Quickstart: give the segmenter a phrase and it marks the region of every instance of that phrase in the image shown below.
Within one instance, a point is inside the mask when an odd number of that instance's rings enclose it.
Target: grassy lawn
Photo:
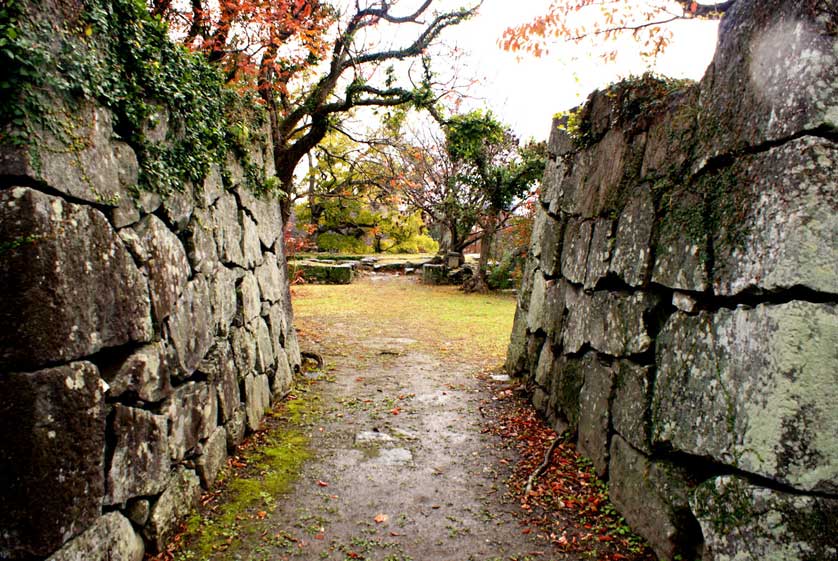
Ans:
[[[356,330],[355,337],[401,337],[415,339],[422,350],[491,367],[499,366],[504,361],[511,331],[516,301],[513,295],[488,295],[464,294],[456,287],[422,285],[409,279],[395,277],[378,280],[363,279],[351,285],[303,285],[292,288],[296,327],[306,336],[321,332],[328,324],[342,326],[349,330]],[[375,317],[375,322],[352,321],[370,316]]]

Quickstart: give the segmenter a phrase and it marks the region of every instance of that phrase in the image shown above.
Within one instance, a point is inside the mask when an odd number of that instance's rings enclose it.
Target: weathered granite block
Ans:
[[[100,515],[104,491],[104,456],[105,436],[104,397],[105,385],[99,377],[97,368],[89,362],[78,362],[67,365],[28,373],[0,373],[0,432],[4,435],[0,449],[0,529],[0,558],[14,559],[48,555],[95,522]]]
[[[260,423],[270,405],[270,397],[271,395],[268,376],[263,374],[247,376],[244,381],[245,407],[247,426],[251,431],[255,431],[259,429]]]
[[[148,341],[152,334],[148,288],[145,279],[102,213],[92,208],[69,203],[29,188],[15,187],[0,191],[0,240],[10,248],[0,253],[0,286],[4,287],[0,303],[0,368],[32,369],[42,365],[84,357],[105,348],[136,342]]]
[[[149,215],[134,227],[148,257],[145,267],[148,272],[149,289],[154,317],[157,322],[161,322],[171,314],[191,275],[191,271],[184,248],[175,234],[171,232],[161,220],[154,215]]]
[[[684,559],[696,559],[702,541],[702,536],[688,503],[690,489],[687,483],[689,476],[685,471],[669,463],[650,461],[646,456],[635,450],[619,436],[615,435],[611,441],[609,472],[609,496],[631,527],[646,538],[660,559],[675,559],[677,555]]]
[[[567,224],[562,244],[561,265],[561,275],[574,284],[584,284],[587,269],[587,261],[595,222],[588,220],[570,219]]]
[[[651,369],[625,360],[615,361],[615,376],[614,393],[611,405],[611,420],[614,430],[625,440],[635,448],[647,454],[651,454],[651,420],[652,376]]]
[[[719,561],[743,558],[744,551],[750,559],[781,560],[822,560],[835,559],[838,553],[835,537],[838,533],[838,499],[790,494],[752,485],[746,480],[732,476],[723,476],[708,480],[697,488],[690,502],[700,524],[705,541],[704,559]]]
[[[713,283],[715,292],[727,297],[749,289],[772,292],[795,287],[804,287],[817,291],[838,294],[838,183],[835,170],[838,159],[838,148],[834,142],[814,137],[802,137],[757,155],[740,159],[730,169],[719,172],[717,180],[725,190],[714,201],[714,210],[717,224],[713,231],[715,262]]]
[[[243,251],[243,237],[242,226],[240,222],[240,213],[235,196],[231,193],[225,191],[215,203],[213,215],[214,234],[218,249],[218,256],[224,264],[241,266],[245,266],[245,259]]]
[[[199,441],[209,437],[216,427],[217,411],[216,393],[207,382],[190,382],[177,388],[171,396],[163,403],[161,411],[168,416],[169,424],[169,451],[172,459],[176,461],[184,459],[195,447]]]
[[[238,306],[242,316],[241,323],[244,325],[248,324],[258,317],[261,312],[261,302],[259,286],[255,275],[248,270],[239,281],[237,286]]]
[[[613,385],[613,371],[593,357],[584,373],[584,381],[579,393],[579,418],[577,444],[578,451],[592,461],[596,472],[599,477],[604,477],[608,471],[609,447],[610,405]]]
[[[224,466],[227,454],[226,430],[222,427],[217,427],[204,444],[201,444],[198,459],[196,463],[197,471],[204,489],[209,489],[215,481],[220,471]]]
[[[193,270],[208,274],[214,273],[219,262],[217,245],[213,233],[212,224],[213,218],[206,210],[196,209],[192,215],[191,219],[185,230],[185,241],[188,260]]]
[[[168,481],[170,468],[167,418],[162,415],[156,415],[144,410],[116,404],[114,407],[110,433],[115,440],[113,451],[106,474],[106,492],[104,504],[109,505],[124,503],[133,497],[154,495],[163,491]]]
[[[653,438],[655,443],[671,445],[675,450],[709,458],[807,491],[835,492],[838,488],[838,451],[835,446],[835,428],[838,424],[838,315],[834,306],[796,301],[780,305],[761,305],[752,309],[720,310],[714,315],[703,313],[693,317],[677,312],[664,327],[658,339],[657,356],[658,373],[653,402]]]
[[[612,236],[614,227],[614,221],[607,219],[597,219],[595,222],[586,264],[586,270],[584,278],[584,287],[587,289],[594,289],[599,281],[604,278],[608,271],[614,240]]]
[[[238,372],[235,363],[229,341],[225,339],[218,341],[199,366],[198,370],[206,374],[210,383],[214,385],[218,399],[218,405],[222,422],[229,420],[240,404],[240,393],[237,376]]]
[[[240,187],[235,190],[241,204],[250,214],[255,222],[257,234],[262,246],[268,249],[272,249],[275,243],[282,234],[282,219],[278,200],[266,197],[259,197],[245,188]]]
[[[210,289],[207,279],[200,274],[186,286],[173,312],[167,321],[171,343],[177,353],[177,366],[181,375],[189,376],[195,370],[211,347],[213,343],[214,328],[211,304]]]
[[[662,195],[663,200],[662,205],[666,210],[661,217],[658,236],[655,245],[655,262],[653,268],[652,281],[667,287],[687,291],[704,292],[710,285],[707,268],[708,264],[708,234],[706,229],[705,204],[703,195],[693,189],[674,189]]]
[[[175,533],[179,524],[197,505],[200,498],[201,489],[199,478],[194,472],[186,469],[181,466],[173,474],[166,489],[153,506],[147,524],[142,530],[150,553],[164,551],[170,539]]]
[[[113,397],[118,397],[128,391],[134,392],[140,400],[151,403],[160,401],[172,393],[168,360],[164,346],[160,341],[142,347],[133,353],[120,365],[112,371],[103,371],[102,375],[109,384],[108,396]]]
[[[629,199],[619,217],[614,242],[613,256],[609,265],[609,271],[614,273],[630,286],[638,287],[645,285],[648,275],[651,262],[651,240],[655,219],[655,210],[650,188],[642,185]]]
[[[113,117],[110,111],[104,108],[85,103],[74,109],[60,103],[60,96],[55,96],[52,119],[56,122],[54,130],[62,130],[62,137],[57,137],[53,131],[33,123],[37,133],[29,137],[30,145],[18,148],[7,145],[0,153],[0,174],[28,178],[48,185],[57,191],[83,201],[114,207],[129,198],[128,189],[137,184],[137,158],[133,151],[126,143],[114,140]]]
[[[834,70],[838,62],[834,5],[816,0],[800,0],[793,2],[783,0],[749,1],[735,2],[720,24],[719,40],[713,61],[700,85],[701,124],[699,153],[707,158],[790,137],[802,131],[823,127],[835,130],[838,125],[838,79]]]
[[[255,273],[262,299],[272,303],[279,302],[282,300],[285,279],[284,274],[280,268],[275,254],[271,253],[264,253],[264,263],[256,269]]]
[[[117,512],[110,512],[100,517],[85,532],[78,536],[48,558],[47,561],[142,561],[145,552],[143,540],[134,530],[129,520]]]

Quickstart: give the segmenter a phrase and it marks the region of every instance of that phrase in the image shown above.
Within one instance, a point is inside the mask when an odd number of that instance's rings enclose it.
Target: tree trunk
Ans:
[[[474,292],[485,293],[489,292],[489,288],[487,274],[488,261],[491,253],[491,248],[497,228],[497,217],[493,215],[487,218],[483,226],[483,234],[481,240],[481,245],[477,273],[463,288],[468,292]]]

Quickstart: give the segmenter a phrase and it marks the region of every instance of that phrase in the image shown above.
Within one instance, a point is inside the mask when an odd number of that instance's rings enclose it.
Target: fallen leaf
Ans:
[[[267,516],[267,512],[265,511],[260,511],[256,514],[259,519],[263,519]]]
[[[317,480],[317,485],[321,487],[329,487],[329,483],[321,480]]]
[[[389,412],[394,415],[399,415],[400,411],[400,409],[399,407],[395,407]]]
[[[379,524],[387,522],[389,518],[389,516],[385,514],[381,513],[374,517],[374,521]]]

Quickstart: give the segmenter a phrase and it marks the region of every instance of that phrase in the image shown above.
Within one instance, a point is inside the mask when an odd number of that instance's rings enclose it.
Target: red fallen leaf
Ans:
[[[259,511],[258,513],[257,511],[257,516],[259,519],[263,519],[267,516],[267,512],[265,511]]]
[[[374,517],[374,521],[379,524],[387,522],[389,518],[389,516],[385,514],[381,513]]]
[[[398,537],[406,535],[406,534],[401,533],[393,531],[390,531],[389,534],[392,537]]]
[[[362,558],[359,554],[349,551],[346,556],[352,559],[360,559]]]
[[[355,382],[362,382],[366,379],[364,377],[360,376],[359,376],[355,378]]]
[[[529,528],[524,528],[521,533],[526,535],[531,533],[531,529]]]
[[[319,533],[314,536],[314,539],[320,540],[324,540],[325,538],[324,534],[320,533]]]
[[[394,415],[399,415],[400,411],[400,409],[399,407],[395,407],[389,412]]]
[[[321,487],[329,487],[329,483],[321,480],[317,480],[317,485]]]

